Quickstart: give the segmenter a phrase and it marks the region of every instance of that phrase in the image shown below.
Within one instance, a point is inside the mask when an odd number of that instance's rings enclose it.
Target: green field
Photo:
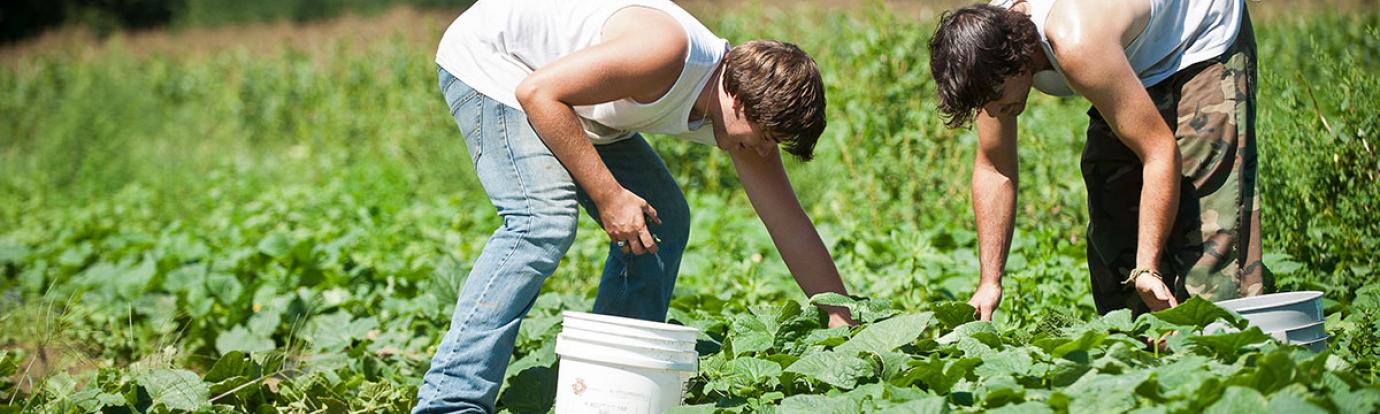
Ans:
[[[702,328],[700,373],[691,383],[688,412],[1043,412],[1373,412],[1380,409],[1376,362],[1380,360],[1380,210],[1380,141],[1380,12],[1362,2],[1347,10],[1271,13],[1255,20],[1261,60],[1258,128],[1266,261],[1282,290],[1324,290],[1330,351],[1320,354],[1263,340],[1259,331],[1202,337],[1194,332],[1220,315],[1205,301],[1134,320],[1125,312],[1100,317],[1093,311],[1084,261],[1085,197],[1078,167],[1088,102],[1035,95],[1022,121],[1020,207],[1003,302],[993,323],[973,322],[965,301],[977,282],[977,258],[967,187],[976,138],[972,130],[946,130],[937,113],[925,46],[936,21],[932,11],[867,8],[847,12],[754,6],[698,15],[731,42],[763,37],[790,40],[813,54],[823,69],[829,97],[829,125],[811,163],[787,163],[804,206],[818,225],[854,298],[822,297],[816,300],[850,305],[864,324],[854,329],[820,329],[820,317],[795,286],[742,192],[725,153],[663,137],[650,139],[686,191],[694,213],[691,241],[670,311],[672,321]],[[448,321],[459,286],[498,219],[474,177],[461,138],[435,85],[434,41],[399,34],[364,41],[341,40],[265,54],[233,47],[188,53],[141,50],[136,42],[8,56],[0,70],[0,412],[380,412],[406,411]],[[590,309],[608,238],[585,216],[579,238],[525,321],[499,407],[512,412],[545,412],[553,402],[556,360],[552,348],[561,310]],[[1169,353],[1148,352],[1138,338],[1176,330]],[[417,21],[439,37],[448,18]]]

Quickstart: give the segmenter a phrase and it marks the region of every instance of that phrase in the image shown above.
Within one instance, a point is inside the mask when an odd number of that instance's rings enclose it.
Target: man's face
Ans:
[[[734,104],[731,108],[724,108],[722,125],[718,124],[714,125],[717,146],[725,151],[744,150],[753,150],[763,157],[769,156],[779,142],[772,134],[757,124],[746,119],[743,112]]]
[[[1023,73],[1007,77],[1001,87],[1001,93],[997,100],[988,103],[982,108],[990,116],[995,117],[1020,115],[1023,111],[1033,82],[1033,73]]]

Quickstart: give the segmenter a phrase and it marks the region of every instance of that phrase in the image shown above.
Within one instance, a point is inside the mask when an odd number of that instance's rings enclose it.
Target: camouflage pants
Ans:
[[[1182,177],[1179,209],[1159,265],[1164,278],[1180,301],[1196,295],[1215,301],[1262,294],[1272,288],[1272,281],[1261,262],[1260,223],[1255,140],[1256,47],[1249,17],[1245,16],[1235,44],[1218,59],[1198,63],[1147,89],[1160,114],[1174,132],[1182,157]],[[1142,166],[1138,157],[1115,136],[1111,128],[1095,108],[1089,111],[1090,121],[1081,166],[1088,193],[1090,221],[1088,232],[1088,264],[1095,303],[1100,314],[1128,307],[1138,314],[1147,310],[1132,286],[1120,284],[1135,266],[1140,193],[1142,186]]]

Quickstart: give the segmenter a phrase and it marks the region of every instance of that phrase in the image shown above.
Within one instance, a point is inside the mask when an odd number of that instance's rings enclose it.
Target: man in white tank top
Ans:
[[[1089,200],[1088,263],[1095,305],[1100,314],[1127,307],[1137,314],[1171,307],[1193,295],[1216,301],[1265,293],[1272,286],[1262,262],[1254,132],[1255,92],[1255,43],[1243,0],[998,0],[989,5],[970,6],[946,13],[929,45],[941,105],[951,128],[975,121],[980,139],[972,178],[973,200],[979,237],[980,283],[970,302],[987,321],[1001,301],[1001,282],[1014,223],[1017,187],[1016,123],[1032,86],[1053,95],[1083,95],[1094,105],[1081,164]]]
[[[745,191],[795,279],[806,295],[847,292],[827,249],[791,189],[778,146],[806,161],[824,128],[825,94],[815,61],[795,46],[775,41],[753,41],[731,48],[681,8],[666,0],[482,0],[463,13],[447,31],[436,53],[440,86],[463,137],[480,182],[503,220],[476,259],[461,291],[448,329],[419,388],[416,412],[493,412],[521,320],[575,238],[580,205],[603,226],[610,243],[594,312],[664,322],[683,251],[689,238],[689,205],[665,165],[639,133],[657,132],[720,148],[730,155]],[[825,307],[829,327],[852,324],[846,309]]]

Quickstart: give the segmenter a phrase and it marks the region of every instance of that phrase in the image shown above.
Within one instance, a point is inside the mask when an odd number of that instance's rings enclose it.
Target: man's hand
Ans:
[[[1144,304],[1153,312],[1177,306],[1177,300],[1162,279],[1147,272],[1138,275],[1134,282],[1137,291]]]
[[[991,321],[992,315],[1001,302],[1002,290],[1000,283],[991,283],[985,282],[980,284],[976,291],[967,303],[976,308],[976,319],[983,321]]]
[[[822,309],[827,313],[828,317],[827,328],[833,328],[841,326],[856,326],[859,324],[850,318],[848,308],[829,306],[823,306]]]
[[[659,249],[648,227],[646,218],[655,224],[661,224],[656,211],[651,205],[642,198],[625,189],[621,189],[606,201],[597,202],[601,218],[606,232],[612,241],[617,244],[624,253],[630,252],[639,255],[646,253],[656,253]]]

